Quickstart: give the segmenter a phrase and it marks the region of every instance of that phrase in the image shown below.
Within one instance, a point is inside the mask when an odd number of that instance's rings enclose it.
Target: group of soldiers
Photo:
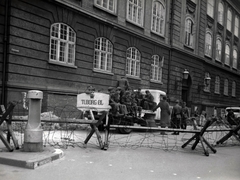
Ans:
[[[107,88],[110,95],[110,99],[109,103],[112,108],[112,114],[117,115],[115,116],[122,115],[127,115],[135,117],[141,117],[141,115],[142,109],[147,110],[151,110],[155,107],[156,103],[154,102],[154,98],[151,93],[147,90],[146,91],[143,95],[140,88],[136,91],[133,90],[128,88],[124,89],[119,86],[117,88],[111,87]]]
[[[177,100],[175,105],[172,110],[171,115],[170,112],[169,105],[165,97],[163,97],[163,101],[158,103],[158,104],[154,102],[154,98],[148,89],[146,90],[144,95],[139,87],[137,91],[135,91],[130,88],[128,80],[124,77],[120,77],[122,78],[118,80],[116,87],[109,87],[108,90],[110,97],[109,103],[112,108],[111,111],[115,116],[124,116],[141,117],[141,113],[143,109],[148,110],[155,111],[159,106],[161,109],[161,119],[162,123],[161,127],[169,127],[179,129],[186,129],[187,125],[186,121],[189,116],[189,112],[184,101],[181,107],[178,100]],[[178,134],[176,131],[174,134]]]
[[[186,129],[187,125],[187,120],[189,117],[189,112],[187,107],[186,106],[186,102],[183,102],[182,106],[180,106],[179,101],[180,100],[176,100],[176,105],[173,107],[171,115],[171,127],[177,129]],[[180,134],[177,132],[172,133],[176,135]]]

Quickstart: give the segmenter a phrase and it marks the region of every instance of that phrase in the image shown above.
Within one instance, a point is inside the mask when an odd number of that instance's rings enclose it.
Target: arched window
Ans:
[[[215,59],[218,61],[221,61],[222,47],[222,42],[220,38],[217,38],[216,43],[216,54],[215,57],[216,55]]]
[[[218,9],[218,22],[222,25],[223,25],[224,15],[224,7],[222,2],[219,2]]]
[[[228,79],[225,79],[224,82],[224,95],[228,95]]]
[[[72,28],[65,24],[61,23],[56,23],[51,25],[50,40],[50,47],[49,56],[50,62],[52,62],[65,65],[69,65],[73,66],[75,62],[75,48],[76,38],[76,34]]]
[[[233,63],[232,67],[235,69],[237,69],[237,57],[238,59],[237,55],[237,51],[235,48],[233,51]]]
[[[162,69],[164,61],[163,58],[161,60],[158,55],[153,55],[151,59],[151,80],[162,82]]]
[[[236,82],[234,80],[232,83],[232,96],[235,97],[236,97]]]
[[[239,35],[239,20],[238,16],[235,16],[235,20],[234,29],[234,34],[237,38]]]
[[[131,76],[140,77],[140,60],[141,58],[140,53],[135,47],[131,47],[127,49],[126,56],[127,56],[126,63],[127,75]]]
[[[112,58],[113,46],[111,42],[107,39],[103,37],[100,37],[95,40],[94,53],[94,70],[98,70],[102,71],[111,72],[112,70]]]
[[[215,81],[215,93],[219,94],[220,92],[220,80],[219,76],[216,76]]]
[[[225,49],[225,63],[226,65],[230,65],[230,48],[229,44],[226,44]]]
[[[190,18],[186,18],[185,23],[185,45],[192,47],[193,45],[193,22]]]
[[[211,17],[213,17],[214,11],[214,0],[207,0],[207,14]]]
[[[212,36],[211,32],[207,31],[206,33],[205,40],[205,55],[209,56],[210,58],[212,55]]]
[[[227,28],[230,32],[231,31],[232,25],[232,12],[229,8],[228,10],[227,15]]]
[[[165,3],[163,1],[155,0],[157,1],[153,1],[152,14],[152,26],[151,30],[156,33],[163,36],[164,34],[165,26],[166,10]]]

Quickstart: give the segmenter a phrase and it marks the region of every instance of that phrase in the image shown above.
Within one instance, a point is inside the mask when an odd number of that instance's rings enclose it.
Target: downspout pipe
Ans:
[[[172,43],[173,39],[172,41],[173,37],[173,22],[174,10],[174,6],[175,0],[171,0],[171,7],[170,11],[171,9],[170,18],[170,32],[169,45],[170,43],[169,56],[168,71],[168,77],[167,90],[167,94],[169,97],[170,89],[170,71],[172,59]]]
[[[4,25],[4,29],[3,46],[3,58],[2,75],[2,89],[1,100],[1,104],[4,104],[6,108],[7,102],[7,91],[6,87],[7,77],[7,56],[8,36],[9,12],[9,4],[10,0],[5,0],[5,12]]]

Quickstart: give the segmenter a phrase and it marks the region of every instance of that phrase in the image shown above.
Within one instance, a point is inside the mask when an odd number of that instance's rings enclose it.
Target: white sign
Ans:
[[[109,105],[109,98],[110,98],[109,94],[102,93],[96,92],[95,92],[91,94],[84,93],[80,94],[77,95],[77,108],[81,110],[82,109],[86,110],[87,109],[105,110],[109,110],[111,107]]]

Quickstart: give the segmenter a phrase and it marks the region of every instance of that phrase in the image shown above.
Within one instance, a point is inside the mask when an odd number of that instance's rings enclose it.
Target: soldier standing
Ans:
[[[171,124],[172,122],[172,128],[176,129],[180,129],[180,125],[182,117],[182,108],[179,104],[179,100],[176,100],[176,104],[173,108],[172,113],[172,119]],[[171,133],[174,135],[179,135],[179,132],[173,132],[175,133]]]

